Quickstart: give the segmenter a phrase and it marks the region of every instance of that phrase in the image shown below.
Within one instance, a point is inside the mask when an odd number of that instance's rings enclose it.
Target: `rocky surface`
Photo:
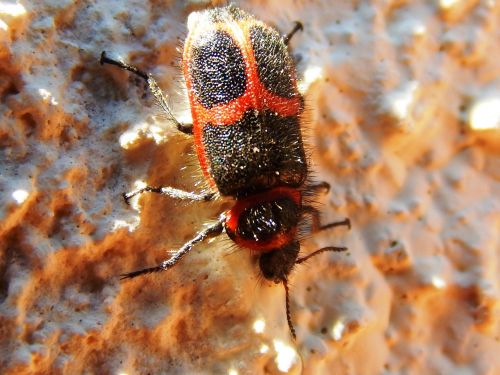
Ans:
[[[128,208],[120,195],[141,183],[169,185],[188,190],[201,190],[202,180],[190,141],[163,118],[141,81],[123,71],[97,64],[102,50],[154,73],[179,118],[190,118],[180,72],[180,55],[188,13],[211,6],[205,1],[110,1],[84,2],[52,1],[0,1],[0,367],[5,374],[147,374],[299,374],[498,374],[500,363],[500,70],[500,4],[492,0],[416,2],[394,1],[239,2],[239,6],[284,31],[298,18],[306,29],[291,42],[307,104],[305,119],[316,179],[332,184],[329,194],[320,198],[324,222],[351,217],[353,230],[334,229],[303,240],[304,253],[329,245],[348,245],[349,253],[324,254],[297,268],[291,280],[292,313],[299,338],[292,342],[285,320],[283,288],[264,282],[250,253],[234,247],[225,236],[197,246],[178,266],[167,272],[120,283],[119,274],[158,263],[226,208],[222,202],[188,205],[157,196],[144,196]]]

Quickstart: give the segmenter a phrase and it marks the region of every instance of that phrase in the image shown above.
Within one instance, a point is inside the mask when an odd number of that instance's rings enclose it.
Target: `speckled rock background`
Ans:
[[[144,196],[131,207],[124,205],[120,193],[133,189],[139,181],[199,191],[202,181],[190,140],[177,132],[159,112],[143,83],[125,72],[97,64],[102,50],[154,73],[180,119],[189,117],[179,66],[188,13],[211,6],[205,1],[45,1],[0,1],[0,373],[5,374],[281,374],[500,374],[500,4],[495,0],[387,1],[243,1],[236,4],[285,32],[299,18],[306,28],[293,39],[292,46],[308,107],[306,117],[315,175],[333,185],[328,195],[319,197],[325,222],[351,217],[353,230],[335,229],[307,238],[302,245],[305,253],[327,245],[348,245],[349,253],[325,254],[296,269],[291,280],[292,312],[298,335],[297,342],[291,341],[285,318],[283,288],[263,282],[254,259],[224,237],[197,246],[175,269],[121,283],[119,274],[160,262],[225,208],[221,202],[191,205],[156,196]]]

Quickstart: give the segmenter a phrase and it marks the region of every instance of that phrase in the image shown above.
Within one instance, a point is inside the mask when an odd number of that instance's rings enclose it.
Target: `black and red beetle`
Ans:
[[[102,52],[100,64],[111,64],[135,73],[144,79],[160,105],[181,132],[193,135],[200,166],[210,187],[210,193],[198,194],[169,187],[146,187],[123,195],[127,203],[133,196],[145,192],[156,192],[173,198],[200,201],[215,200],[219,195],[234,198],[234,204],[231,209],[221,214],[217,222],[199,233],[184,245],[170,258],[158,265],[124,274],[122,278],[131,278],[148,273],[166,270],[172,267],[198,243],[225,231],[234,242],[259,255],[259,266],[263,276],[268,280],[283,284],[286,292],[286,314],[291,335],[296,338],[289,307],[288,277],[294,266],[324,251],[346,251],[345,247],[326,247],[299,258],[298,228],[304,217],[310,214],[312,221],[311,232],[342,225],[350,227],[349,219],[320,226],[319,211],[311,205],[311,197],[320,190],[329,188],[328,183],[313,184],[308,178],[308,165],[301,132],[301,114],[303,110],[303,98],[298,91],[295,68],[287,47],[291,37],[303,26],[298,22],[289,34],[282,36],[276,30],[236,7],[231,5],[190,14],[188,21],[189,33],[185,43],[182,63],[192,114],[192,125],[182,124],[174,118],[162,92],[151,75],[133,66],[109,58]]]

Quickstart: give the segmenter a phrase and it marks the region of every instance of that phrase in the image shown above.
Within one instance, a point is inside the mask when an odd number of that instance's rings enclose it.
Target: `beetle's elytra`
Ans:
[[[299,258],[300,244],[297,235],[304,217],[309,215],[313,219],[308,231],[314,232],[341,225],[350,226],[349,219],[320,226],[318,210],[311,205],[310,198],[320,190],[329,187],[326,182],[315,184],[308,180],[308,165],[301,134],[301,114],[303,110],[303,99],[298,91],[295,67],[288,50],[288,41],[303,26],[298,22],[289,34],[281,36],[278,31],[238,8],[230,6],[192,13],[188,20],[189,33],[185,43],[182,63],[192,116],[192,124],[181,124],[173,116],[160,89],[151,75],[131,65],[108,58],[103,51],[100,64],[111,64],[130,71],[145,79],[152,93],[180,131],[193,135],[200,166],[211,190],[204,194],[183,191],[172,187],[146,187],[123,195],[127,203],[135,195],[148,191],[162,194],[173,198],[200,201],[216,200],[219,195],[234,198],[234,206],[220,215],[217,223],[200,232],[177,251],[174,255],[157,266],[124,274],[122,278],[131,278],[148,273],[165,270],[173,266],[199,242],[225,232],[235,243],[252,251],[259,259],[260,270],[265,279],[285,285],[286,316],[291,334],[295,337],[289,306],[288,277],[293,267],[320,253],[327,251],[346,251],[344,247],[326,247]]]
[[[242,196],[258,191],[280,186],[300,187],[304,182],[307,174],[307,164],[301,136],[299,116],[302,110],[302,98],[297,89],[295,68],[282,37],[278,32],[237,8],[227,7],[191,15],[188,22],[190,29],[184,48],[183,67],[193,120],[193,133],[200,163],[206,177],[222,195]]]

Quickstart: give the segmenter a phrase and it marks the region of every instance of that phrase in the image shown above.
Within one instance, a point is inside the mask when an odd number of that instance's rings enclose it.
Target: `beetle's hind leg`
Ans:
[[[102,51],[100,58],[100,65],[108,64],[113,65],[133,73],[145,80],[150,90],[156,99],[158,104],[167,115],[169,119],[175,123],[178,130],[186,134],[192,134],[192,124],[184,124],[179,122],[174,116],[168,104],[165,96],[152,75],[132,65],[107,57],[106,52]]]

